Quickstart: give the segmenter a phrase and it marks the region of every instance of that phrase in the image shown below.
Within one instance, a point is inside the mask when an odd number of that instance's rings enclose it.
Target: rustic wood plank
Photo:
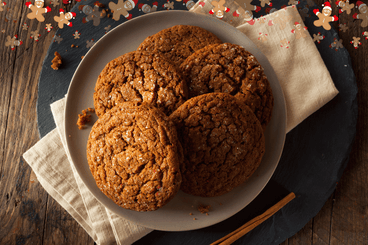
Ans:
[[[81,244],[91,244],[91,240],[86,232],[64,211],[58,214],[59,219],[54,218],[56,203],[44,190],[35,177],[30,168],[22,158],[22,154],[39,140],[36,109],[37,98],[38,80],[43,61],[55,30],[49,33],[44,30],[45,23],[27,19],[26,14],[30,11],[24,6],[25,1],[7,1],[6,12],[0,12],[2,20],[9,17],[9,21],[0,21],[0,28],[7,34],[18,35],[18,39],[23,40],[23,44],[13,50],[9,47],[5,47],[6,35],[0,35],[0,45],[4,51],[0,54],[0,63],[4,65],[0,66],[0,79],[2,83],[0,93],[0,171],[0,219],[4,221],[0,230],[0,244],[53,244],[51,238],[55,239],[54,229],[44,229],[44,227],[52,227],[57,222],[64,228],[63,237],[77,240]],[[31,32],[37,30],[41,35],[38,42],[30,38]],[[48,15],[45,22],[52,19],[58,10],[54,9],[55,14]],[[23,31],[23,23],[27,23],[28,29]],[[62,222],[69,219],[67,223]],[[52,208],[47,208],[48,204]],[[63,208],[58,206],[59,210]]]
[[[61,245],[63,244],[68,245],[72,244],[79,245],[92,245],[95,243],[92,239],[79,224],[75,221],[73,217],[68,214],[54,199],[50,198],[47,207],[47,216],[45,224],[45,228],[43,244],[54,244]]]
[[[18,47],[13,50],[9,47],[5,47],[6,35],[2,35],[0,41],[0,45],[2,49],[0,60],[1,65],[0,70],[1,89],[0,118],[1,125],[0,130],[0,167],[1,171],[0,188],[0,220],[4,221],[0,230],[0,244],[25,244],[25,240],[35,243],[42,240],[42,231],[36,229],[43,226],[43,218],[45,211],[45,200],[47,196],[46,192],[37,185],[31,185],[29,181],[30,169],[26,163],[22,160],[21,155],[29,145],[30,142],[36,142],[38,137],[31,128],[35,125],[23,123],[27,117],[31,122],[35,120],[35,114],[32,108],[35,108],[35,97],[33,100],[25,100],[18,93],[25,93],[35,94],[37,86],[33,86],[27,87],[28,81],[24,80],[20,80],[14,76],[17,66],[16,62],[18,56],[22,56],[24,51]],[[4,12],[1,13],[2,20],[0,24],[0,29],[11,36],[19,33],[20,23],[22,16],[22,7],[23,1],[8,1]]]
[[[334,200],[335,193],[333,193],[327,201],[319,213],[313,218],[312,237],[312,243],[310,244],[317,245],[326,245],[330,244],[331,224],[331,216]]]
[[[339,15],[339,23],[346,23],[349,29],[346,32],[340,31],[339,35],[343,42],[344,47],[348,50],[350,55],[357,81],[359,91],[358,96],[358,119],[356,139],[355,140],[348,165],[339,183],[335,192],[335,201],[332,208],[330,244],[367,244],[368,238],[368,187],[366,183],[368,183],[368,162],[366,161],[368,157],[368,131],[366,127],[368,120],[368,86],[367,82],[368,70],[367,71],[368,64],[367,60],[368,54],[368,42],[362,37],[362,32],[368,30],[360,26],[361,20],[353,21],[352,14],[359,11],[356,8],[349,16],[345,13]],[[356,50],[350,42],[354,36],[360,37],[363,44]]]

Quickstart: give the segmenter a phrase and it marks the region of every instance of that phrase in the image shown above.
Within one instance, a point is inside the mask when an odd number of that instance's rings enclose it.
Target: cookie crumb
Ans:
[[[193,213],[189,213],[189,215],[193,215]]]
[[[74,48],[76,46],[73,44],[71,44],[71,48]]]
[[[206,205],[200,204],[197,209],[199,209],[197,210],[203,214],[206,213],[207,216],[209,211],[209,210],[211,206],[210,205]]]
[[[193,218],[193,220],[196,220],[196,218]]]
[[[81,59],[85,58],[83,57],[85,56],[81,56]]]
[[[54,54],[55,57],[53,58],[51,68],[55,69],[53,70],[58,70],[62,63],[62,59],[60,54],[56,51]]]
[[[94,113],[94,109],[92,108],[87,108],[89,109],[84,109],[81,114],[78,114],[78,119],[77,123],[78,127],[80,130],[85,128],[85,125],[91,121],[91,115],[87,112]]]

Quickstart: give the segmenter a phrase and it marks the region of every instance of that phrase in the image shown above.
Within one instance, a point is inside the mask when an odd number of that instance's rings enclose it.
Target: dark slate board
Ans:
[[[312,11],[316,6],[309,6],[309,17],[305,19],[305,23],[311,35],[319,32],[326,37],[317,47],[326,65],[339,92],[335,98],[300,124],[287,135],[283,154],[279,164],[270,182],[257,198],[248,206],[232,217],[218,224],[202,229],[183,232],[171,232],[153,231],[134,244],[208,244],[213,242],[239,227],[250,219],[260,214],[292,190],[298,197],[271,218],[239,240],[234,244],[279,244],[299,231],[311,219],[318,213],[335,188],[347,164],[356,128],[358,108],[357,103],[357,86],[348,51],[344,47],[337,50],[328,47],[335,39],[339,39],[337,32],[333,29],[329,31],[314,26],[313,21],[317,19]],[[122,17],[119,22],[106,18],[102,19],[99,26],[93,26],[91,22],[84,24],[80,21],[85,15],[77,10],[80,3],[71,10],[78,14],[72,28],[66,28],[57,31],[56,35],[64,39],[59,43],[52,43],[46,56],[40,77],[39,85],[37,111],[39,132],[42,137],[55,128],[50,108],[51,103],[60,99],[66,94],[71,78],[83,55],[87,52],[86,41],[92,39],[96,41],[105,34],[105,27],[109,25],[113,28],[127,19]],[[65,65],[56,73],[49,67],[55,51],[62,55]],[[273,8],[280,9],[282,5],[287,5],[288,0],[273,0]],[[137,6],[130,12],[134,17],[144,14]],[[185,10],[186,6],[181,2],[174,1],[175,9]],[[80,39],[74,39],[72,35],[76,29],[81,33]],[[158,11],[164,10],[163,5],[167,0],[159,0]],[[303,1],[297,6],[301,9],[308,8],[307,1]],[[83,4],[93,6],[93,1],[84,1]],[[265,15],[264,8],[255,17]],[[106,6],[111,0],[101,0]],[[78,48],[71,48],[72,44],[80,46]],[[253,4],[259,4],[254,0]]]

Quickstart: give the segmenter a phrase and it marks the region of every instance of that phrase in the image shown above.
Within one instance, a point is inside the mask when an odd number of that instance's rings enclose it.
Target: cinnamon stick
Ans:
[[[220,239],[210,244],[213,245],[228,245],[234,242],[262,223],[266,220],[271,217],[278,211],[288,203],[295,198],[295,194],[292,192],[285,197],[283,199],[267,210],[262,214],[254,218],[243,225],[234,231],[232,232]]]

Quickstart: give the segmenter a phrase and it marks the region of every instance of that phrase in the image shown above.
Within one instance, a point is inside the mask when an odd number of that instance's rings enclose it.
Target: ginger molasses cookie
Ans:
[[[161,110],[148,106],[133,106],[128,103],[123,103],[107,112],[97,120],[91,130],[87,145],[87,157],[89,166],[97,185],[103,193],[123,208],[139,211],[151,211],[162,207],[172,199],[179,189],[182,180],[179,166],[182,159],[181,146],[178,140],[176,130],[173,124]]]
[[[264,129],[271,119],[274,101],[271,87],[262,67],[253,55],[247,51],[242,47],[238,45],[228,43],[211,45],[197,51],[187,59],[179,68],[188,79],[189,98],[211,92],[222,92],[231,94],[251,108],[261,123]]]
[[[165,29],[153,35],[148,37],[142,42],[138,48],[138,50],[144,50],[157,53],[161,53],[167,59],[174,63],[178,68],[183,61],[195,51],[204,47],[210,44],[219,44],[223,42],[220,39],[212,33],[200,27],[187,25],[177,25],[170,28]]]
[[[250,108],[243,104],[233,96],[226,93],[208,93],[190,99],[178,108],[170,117],[177,127],[178,135],[182,145],[184,154],[184,163],[181,168],[183,181],[180,189],[189,194],[206,197],[218,196],[228,192],[248,179],[255,171],[258,167],[265,152],[265,140],[262,127],[260,123]]]
[[[97,116],[101,116],[115,106],[122,102],[147,103],[161,109],[164,113],[169,114],[173,111],[187,99],[187,90],[186,83],[181,74],[177,72],[177,69],[173,66],[159,54],[154,54],[142,51],[134,51],[123,55],[109,62],[102,71],[99,76],[95,85],[94,104]]]

